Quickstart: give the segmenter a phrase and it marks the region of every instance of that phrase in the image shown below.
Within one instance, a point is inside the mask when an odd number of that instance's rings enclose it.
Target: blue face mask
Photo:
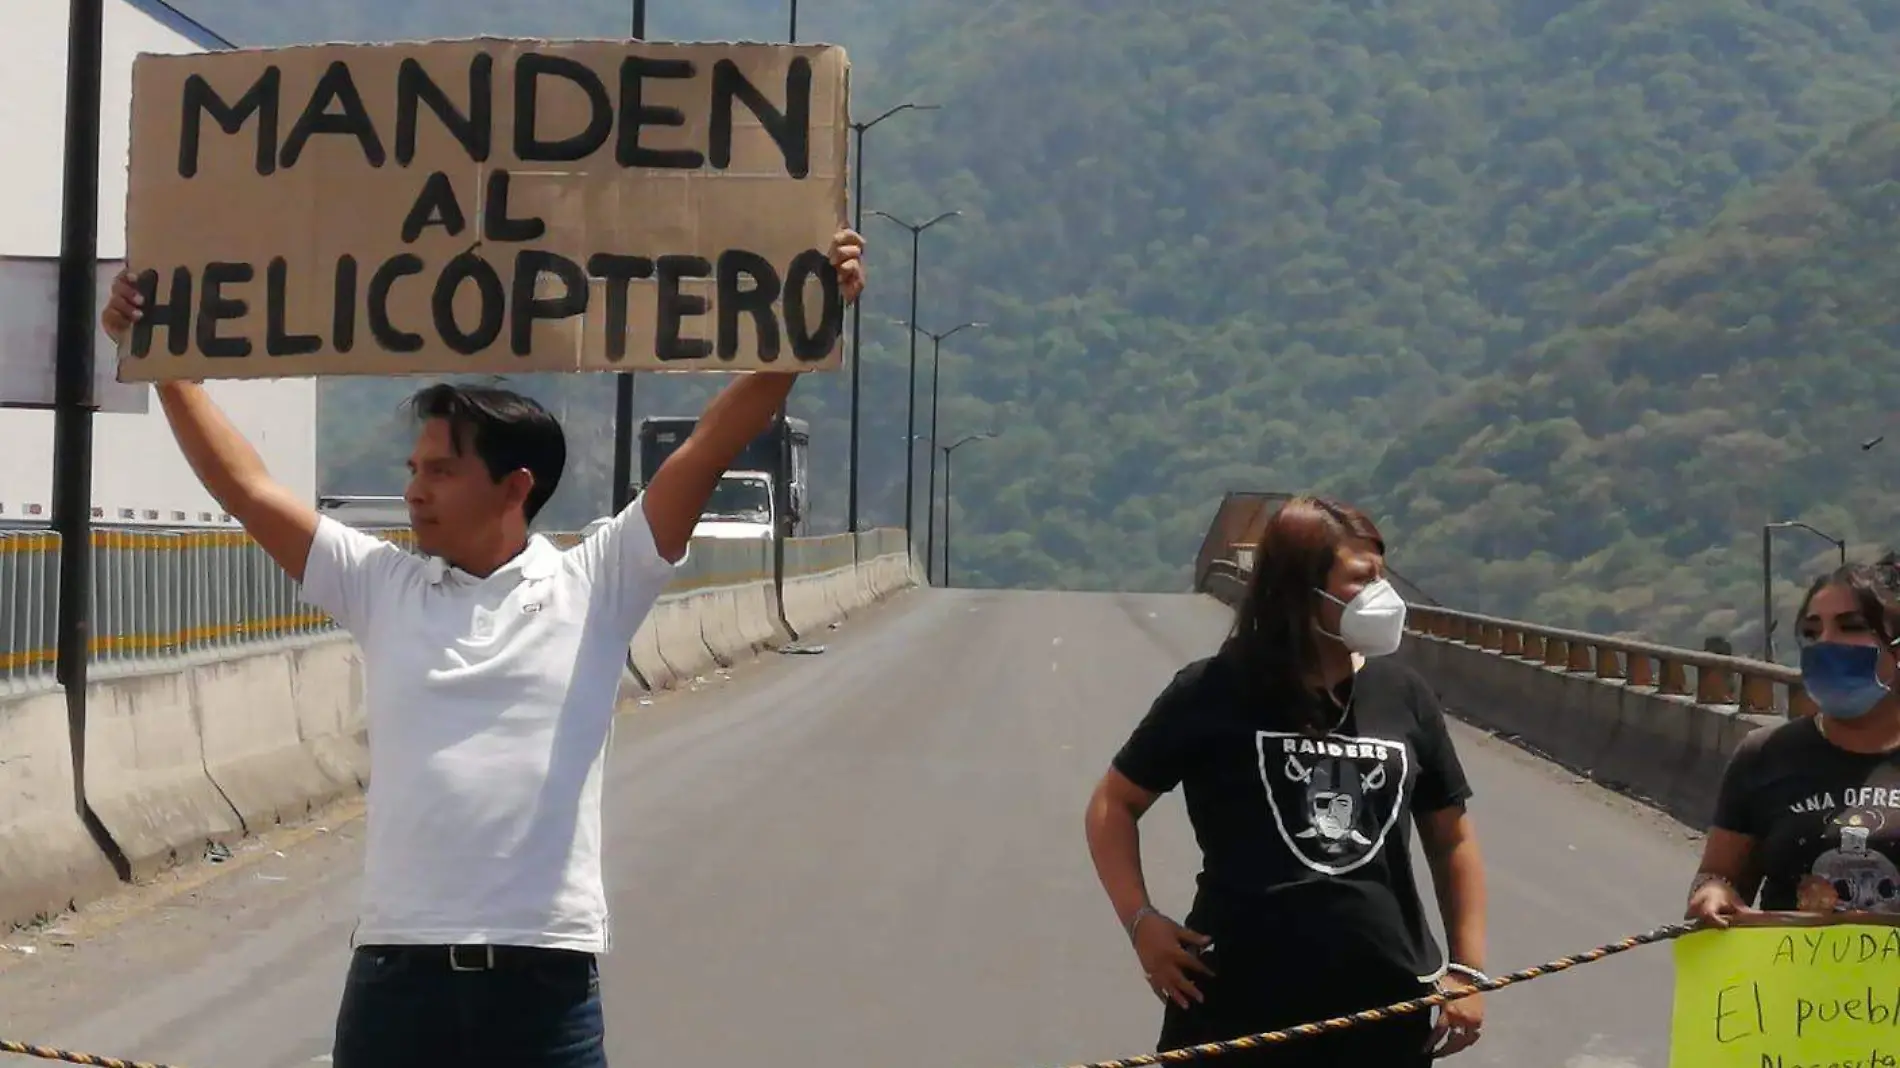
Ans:
[[[1862,717],[1890,693],[1889,687],[1878,678],[1878,664],[1881,651],[1879,646],[1816,642],[1801,649],[1801,670],[1805,689],[1824,713],[1832,718],[1845,720]]]

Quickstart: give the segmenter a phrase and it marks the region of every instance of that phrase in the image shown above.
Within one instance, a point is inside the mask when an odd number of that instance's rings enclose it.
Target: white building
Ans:
[[[0,187],[0,395],[51,398],[55,292],[61,236],[68,0],[0,0]],[[192,476],[148,387],[113,381],[114,348],[101,332],[98,338],[99,413],[94,417],[93,520],[99,524],[224,525],[231,522]],[[98,241],[101,310],[108,281],[124,256],[131,79],[134,57],[141,52],[179,54],[225,49],[232,45],[159,0],[105,0],[101,107]],[[316,498],[316,381],[307,379],[209,383],[208,387],[241,431],[257,446],[274,476],[309,501]],[[51,518],[53,417],[50,411],[0,408],[0,523],[46,522]]]

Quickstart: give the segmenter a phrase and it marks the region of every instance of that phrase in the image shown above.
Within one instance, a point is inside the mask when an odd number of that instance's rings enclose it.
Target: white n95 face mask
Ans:
[[[1338,638],[1347,648],[1369,658],[1388,655],[1397,650],[1402,641],[1407,608],[1400,594],[1383,578],[1366,585],[1351,601],[1343,603]],[[1336,603],[1341,603],[1337,597],[1321,589],[1321,594]]]

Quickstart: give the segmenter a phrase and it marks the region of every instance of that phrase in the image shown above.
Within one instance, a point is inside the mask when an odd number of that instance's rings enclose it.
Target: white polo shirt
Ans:
[[[358,944],[487,944],[535,946],[605,953],[609,946],[608,911],[601,870],[601,776],[605,748],[631,639],[674,572],[656,548],[639,499],[583,541],[565,552],[537,534],[514,560],[482,579],[323,517],[306,566],[302,597],[331,615],[355,638],[362,652],[371,767]]]

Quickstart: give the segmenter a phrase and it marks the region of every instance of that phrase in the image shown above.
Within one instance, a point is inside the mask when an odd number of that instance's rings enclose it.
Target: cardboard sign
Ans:
[[[1843,1065],[1900,1068],[1900,916],[1812,917],[1769,916],[1724,930],[1701,931],[1681,938],[1675,945],[1676,985],[1670,1059],[1671,1068],[1800,1068],[1804,1066]]]
[[[135,61],[126,252],[146,299],[144,318],[119,355],[121,381],[309,376],[629,370],[832,370],[840,365],[844,306],[828,244],[846,220],[849,64],[841,48],[819,45],[560,42],[479,39],[402,44],[331,45],[140,57]]]

